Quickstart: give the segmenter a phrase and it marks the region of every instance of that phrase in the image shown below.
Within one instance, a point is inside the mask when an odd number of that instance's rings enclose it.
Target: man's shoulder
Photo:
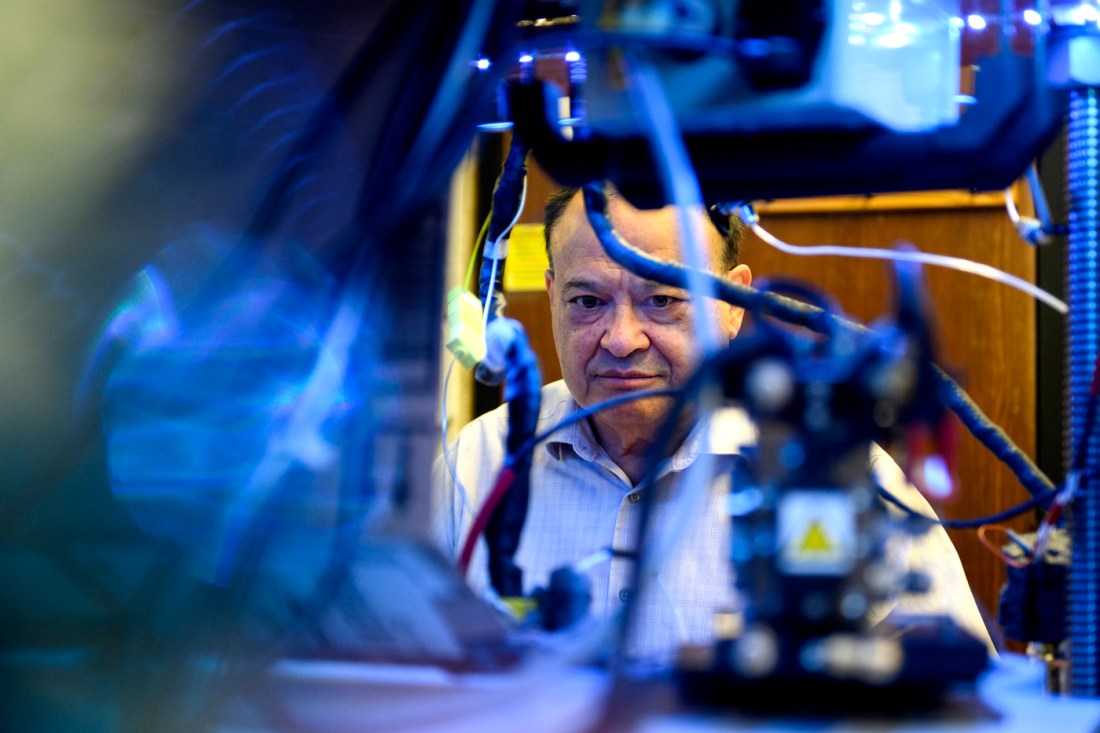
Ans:
[[[561,414],[575,405],[575,401],[564,381],[560,379],[542,386],[540,417],[544,417],[548,415]]]

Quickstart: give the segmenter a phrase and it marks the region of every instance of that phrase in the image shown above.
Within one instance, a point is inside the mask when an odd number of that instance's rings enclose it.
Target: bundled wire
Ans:
[[[1017,447],[1002,429],[986,416],[980,408],[964,390],[937,365],[934,371],[941,397],[945,403],[958,417],[971,434],[999,460],[1009,468],[1023,487],[1035,497],[1054,489],[1054,483],[1039,469],[1028,455]]]
[[[503,287],[503,272],[507,251],[508,235],[521,214],[525,198],[527,168],[526,159],[529,149],[517,136],[513,136],[512,143],[494,187],[479,281],[479,296],[493,318],[503,315],[504,304]]]
[[[590,225],[610,258],[638,277],[686,289],[691,285],[688,275],[688,268],[680,263],[658,259],[638,250],[622,239],[609,220],[607,196],[602,183],[588,183],[581,188]],[[721,300],[761,315],[772,316],[823,334],[830,328],[829,317],[819,309],[794,299],[771,293],[763,293],[753,288],[726,279],[711,272],[702,272],[701,277]]]
[[[1030,563],[1029,556],[1033,547],[1022,537],[1010,528],[998,523],[988,523],[980,526],[977,532],[978,539],[983,545],[1010,567],[1020,569],[1027,567]],[[1020,551],[1021,556],[1013,556],[993,538],[994,533],[1007,537]]]
[[[485,531],[490,519],[511,488],[515,478],[515,470],[513,466],[514,458],[509,454],[491,490],[481,508],[475,517],[462,548],[456,565],[460,574],[465,575],[468,571],[477,540]]]
[[[505,377],[505,396],[509,412],[506,456],[502,470],[484,505],[476,516],[459,555],[458,568],[463,575],[467,572],[477,540],[484,531],[489,555],[489,576],[493,587],[503,597],[515,597],[523,594],[522,572],[514,560],[526,516],[530,492],[529,479],[532,455],[525,447],[535,433],[541,401],[541,376],[536,357],[520,324],[512,319],[503,318],[494,321],[487,336],[487,361],[492,369],[501,371]]]
[[[494,189],[479,277],[479,296],[484,308],[483,323],[486,329],[491,321],[503,316],[505,305],[503,281],[508,245],[508,235],[520,217],[526,198],[526,157],[529,149],[517,136],[513,136],[512,143]],[[504,375],[482,363],[475,369],[475,378],[480,382],[490,385],[500,384]]]
[[[1034,545],[1028,545],[1015,537],[1011,531],[1003,527],[991,526],[984,528],[987,535],[989,531],[1000,530],[1023,549],[1023,558],[1011,558],[1000,548],[989,542],[981,535],[983,543],[1012,567],[1022,568],[1044,558],[1053,530],[1061,521],[1066,509],[1077,495],[1081,479],[1088,472],[1087,459],[1088,446],[1095,434],[1097,413],[1100,400],[1100,357],[1095,361],[1086,407],[1084,427],[1078,443],[1074,447],[1072,465],[1064,483],[1057,492],[1049,492],[1046,498],[1053,498],[1036,531]]]

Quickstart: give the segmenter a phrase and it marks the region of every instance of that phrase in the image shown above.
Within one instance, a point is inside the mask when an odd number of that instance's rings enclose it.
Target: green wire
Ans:
[[[490,220],[491,212],[486,217],[479,233],[471,254],[468,266],[465,282],[465,288],[471,291],[471,283],[475,265],[481,244],[486,235]]]

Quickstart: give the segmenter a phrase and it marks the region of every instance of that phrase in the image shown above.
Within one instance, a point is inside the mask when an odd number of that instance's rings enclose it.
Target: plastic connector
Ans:
[[[568,566],[564,566],[556,569],[551,573],[547,587],[537,589],[535,594],[538,602],[542,627],[549,632],[568,628],[587,616],[592,600],[591,584],[588,577]]]
[[[470,292],[459,285],[448,291],[447,304],[448,338],[445,346],[465,368],[472,368],[484,359],[486,350],[484,329],[480,301]]]
[[[508,610],[514,620],[522,624],[527,623],[534,615],[538,609],[538,603],[536,599],[525,597],[509,596],[501,599],[502,603]]]

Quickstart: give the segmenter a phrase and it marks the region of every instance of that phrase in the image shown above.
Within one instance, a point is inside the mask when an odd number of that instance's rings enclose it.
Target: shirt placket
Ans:
[[[641,513],[642,488],[634,487],[622,497],[618,510],[613,538],[613,546],[615,550],[633,552]],[[609,610],[616,612],[629,601],[632,583],[634,562],[632,558],[617,555],[612,561],[608,590]]]

